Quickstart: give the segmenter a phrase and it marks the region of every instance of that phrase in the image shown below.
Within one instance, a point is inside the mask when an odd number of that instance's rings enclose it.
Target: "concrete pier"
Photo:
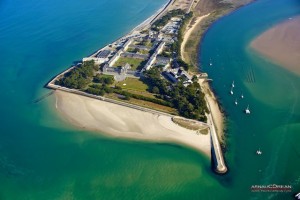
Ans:
[[[227,168],[225,163],[224,160],[223,153],[220,144],[215,127],[213,122],[212,115],[210,114],[206,116],[208,117],[208,122],[210,129],[211,138],[212,146],[212,158],[214,162],[215,173],[216,172],[220,174],[224,174],[227,172]]]

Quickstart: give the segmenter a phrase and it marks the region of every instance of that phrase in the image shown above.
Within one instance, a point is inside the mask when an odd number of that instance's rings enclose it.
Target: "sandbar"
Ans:
[[[251,47],[264,56],[268,58],[289,70],[294,73],[300,75],[300,16],[296,16],[298,17],[291,18],[273,27],[262,34],[255,39],[251,43]]]

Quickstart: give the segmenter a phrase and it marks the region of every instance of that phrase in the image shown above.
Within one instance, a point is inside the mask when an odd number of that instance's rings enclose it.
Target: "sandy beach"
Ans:
[[[284,67],[294,73],[300,75],[300,16],[290,19],[268,30],[262,34],[253,41],[251,43],[251,47],[263,55]]]
[[[184,50],[189,37],[190,37],[191,34],[201,21],[205,18],[209,16],[209,13],[207,14],[196,18],[194,22],[193,19],[187,27],[187,29],[184,34],[183,39],[181,46],[181,56],[184,61],[186,61],[185,53],[186,54],[188,53]]]
[[[223,142],[224,128],[224,117],[223,113],[222,113],[217,100],[208,83],[208,82],[203,79],[201,79],[197,82],[199,83],[201,87],[203,92],[204,92],[206,101],[208,105],[208,107],[211,112],[211,114],[213,121],[211,122],[208,121],[208,124],[212,124],[214,125],[220,141]]]
[[[141,111],[110,103],[57,90],[55,93],[57,100],[57,110],[70,122],[74,125],[80,128],[99,132],[111,137],[138,140],[161,142],[169,142],[190,147],[210,157],[211,144],[210,142],[210,134],[204,135],[200,134],[195,131],[189,130],[175,124],[169,116],[159,115]]]

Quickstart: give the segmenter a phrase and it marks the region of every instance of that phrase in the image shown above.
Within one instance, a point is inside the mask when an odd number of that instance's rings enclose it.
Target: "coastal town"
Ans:
[[[123,106],[155,114],[171,116],[173,123],[185,128],[185,133],[189,130],[195,131],[196,135],[208,135],[207,139],[212,141],[213,155],[215,166],[216,173],[226,173],[227,169],[223,158],[222,151],[211,111],[213,105],[209,105],[206,98],[210,98],[204,93],[200,83],[207,81],[207,73],[195,73],[190,71],[191,68],[196,68],[183,60],[181,54],[183,36],[186,29],[190,24],[193,14],[190,9],[183,10],[181,9],[165,9],[174,1],[170,1],[168,5],[151,20],[139,26],[125,36],[110,44],[100,49],[90,56],[84,58],[74,66],[55,77],[47,86],[52,89],[60,90],[98,99]],[[198,147],[199,143],[193,145]]]
[[[198,81],[199,78],[207,78],[200,73],[192,75],[188,71],[190,66],[180,58],[180,50],[181,32],[192,14],[184,12],[183,10],[172,10],[156,21],[148,28],[136,31],[104,47],[91,56],[85,58],[71,71],[56,80],[55,84],[72,89],[77,89],[94,95],[98,95],[135,104],[168,113],[206,122],[207,119],[205,113],[209,113],[205,100]],[[79,73],[76,73],[76,69],[85,69]],[[131,98],[136,100],[130,102]]]

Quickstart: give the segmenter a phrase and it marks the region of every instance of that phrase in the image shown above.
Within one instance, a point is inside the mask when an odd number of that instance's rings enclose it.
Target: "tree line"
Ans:
[[[92,82],[93,74],[94,76],[94,71],[97,70],[97,66],[95,66],[95,64],[93,60],[91,61],[87,61],[82,64],[75,67],[75,68],[68,72],[64,74],[64,76],[55,82],[56,85],[60,85],[68,88],[75,89],[82,89]]]
[[[205,113],[209,113],[204,97],[204,93],[201,90],[201,88],[196,78],[193,78],[193,83],[185,87],[182,81],[180,81],[175,85],[170,84],[167,80],[161,78],[161,69],[157,68],[151,68],[150,70],[146,71],[144,75],[144,79],[145,83],[149,85],[151,90],[154,92],[154,90],[159,93],[159,97],[164,100],[170,103],[176,108],[178,112],[181,116],[202,121],[207,121]]]

